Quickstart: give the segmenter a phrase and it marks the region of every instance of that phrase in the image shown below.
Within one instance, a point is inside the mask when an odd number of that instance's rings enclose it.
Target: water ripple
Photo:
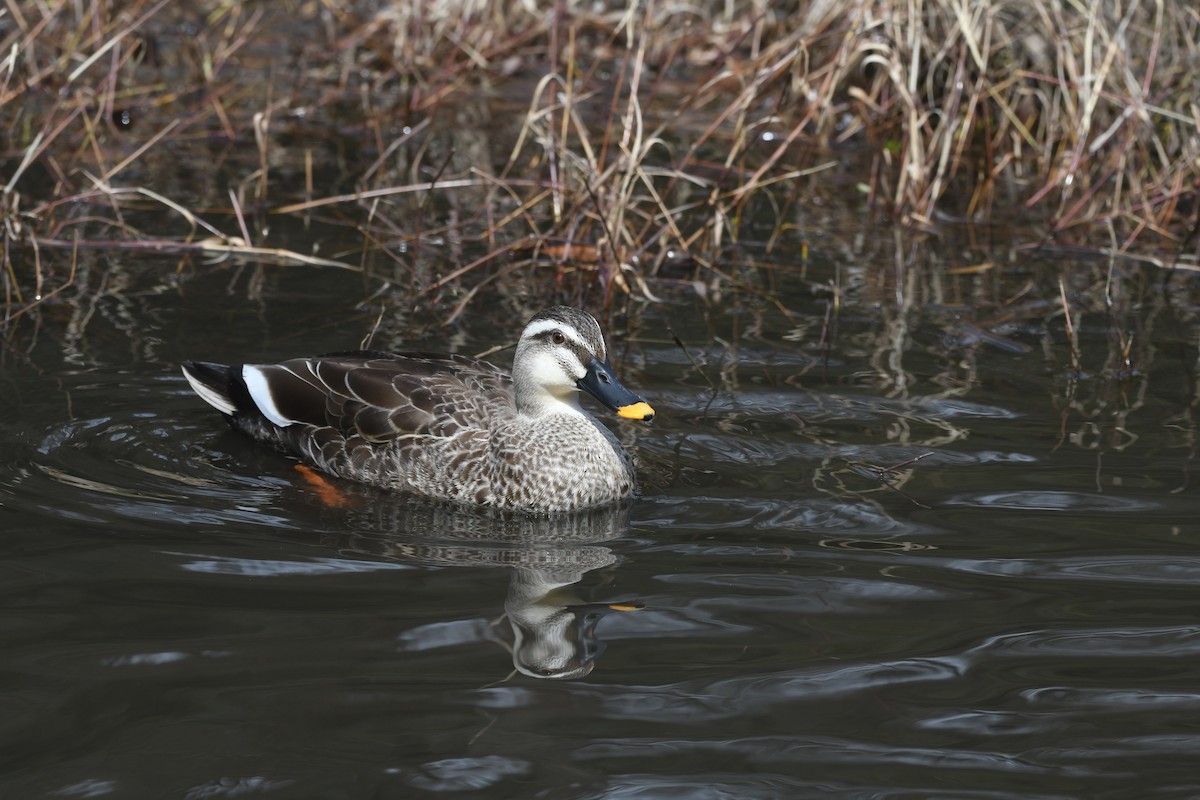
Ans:
[[[211,556],[181,563],[181,569],[192,572],[250,577],[278,577],[283,576],[344,574],[393,570],[406,570],[417,569],[412,565],[396,562],[376,561],[359,561],[343,558],[316,558],[302,561],[267,560]],[[174,553],[182,557],[193,558],[190,554]]]
[[[1111,494],[1100,494],[1093,492],[1043,491],[1021,491],[1017,492],[1001,492],[961,495],[943,500],[944,504],[950,506],[965,506],[1020,510],[1076,512],[1081,510],[1103,512],[1139,512],[1156,508],[1156,504],[1142,499]]]
[[[1025,559],[956,559],[946,562],[949,568],[963,572],[997,576],[1065,580],[1098,581],[1160,585],[1195,586],[1200,580],[1200,557],[1184,557],[1146,554],[1140,555],[1101,556]]]
[[[1032,775],[1047,773],[1048,767],[1027,762],[1009,753],[979,750],[949,750],[942,748],[899,747],[856,740],[815,737],[752,736],[747,737],[677,740],[628,737],[620,740],[586,745],[576,752],[581,759],[658,759],[668,753],[688,752],[703,755],[716,762],[739,759],[769,769],[805,763],[867,765],[894,764],[932,768],[1016,771]]]
[[[678,414],[739,412],[745,414],[773,417],[789,414],[816,421],[865,422],[897,417],[910,418],[928,417],[931,421],[958,418],[1009,420],[1018,418],[1020,414],[999,406],[973,402],[965,399],[934,396],[897,399],[866,395],[841,395],[828,392],[782,391],[749,388],[738,392],[703,393],[660,390],[654,393],[655,404]]]
[[[929,800],[1076,800],[1072,795],[1026,789],[1015,795],[1006,791],[957,786],[950,789],[929,780],[917,780],[910,786],[898,786],[893,783],[875,783],[860,770],[839,779],[829,777],[825,771],[808,776],[797,776],[794,769],[781,774],[747,775],[745,771],[696,770],[675,775],[642,772],[610,774],[608,786],[601,792],[578,795],[579,800],[708,800],[778,800],[782,798],[844,798],[858,800],[911,800],[916,797]],[[873,772],[894,773],[885,759],[871,766]],[[830,746],[838,746],[839,742],[831,741]]]
[[[1114,629],[1092,628],[1065,631],[1055,630],[1037,630],[991,637],[968,653],[971,659],[980,659],[986,652],[988,659],[1000,656],[1103,656],[1131,655],[1141,657],[1177,658],[1200,655],[1200,628],[1176,626],[1174,627],[1134,629],[1128,628]]]
[[[1133,711],[1137,712],[1154,707],[1172,711],[1192,713],[1200,709],[1200,692],[1177,691],[1125,688],[1090,688],[1063,686],[1052,686],[1026,690],[1020,696],[1036,708],[1050,710]]]
[[[437,792],[453,792],[476,791],[488,788],[507,778],[526,776],[533,772],[533,765],[527,761],[490,755],[476,758],[450,758],[427,762],[417,769],[408,770],[405,776],[405,782],[412,787]]]
[[[943,658],[926,658],[802,669],[767,675],[746,675],[706,682],[680,683],[668,686],[611,688],[603,695],[606,716],[628,720],[663,723],[668,721],[715,722],[745,714],[770,713],[773,706],[788,700],[810,701],[854,695],[865,691],[914,683],[943,681],[960,676],[965,666],[961,659]]]
[[[702,495],[687,498],[665,495],[645,498],[635,509],[634,525],[638,528],[668,530],[679,530],[682,521],[688,531],[723,531],[745,528],[760,531],[780,531],[855,534],[859,536],[913,536],[937,533],[939,529],[910,518],[898,518],[876,504],[828,498],[774,499],[742,498],[734,508],[727,498]]]
[[[41,516],[99,525],[118,520],[150,524],[186,518],[195,523],[211,525],[248,525],[284,528],[293,525],[274,508],[286,483],[280,479],[262,478],[222,469],[218,464],[222,457],[188,441],[203,438],[184,425],[144,412],[131,412],[122,417],[104,416],[51,427],[32,443],[11,445],[12,468],[0,478],[0,506],[19,508]]]
[[[211,782],[192,787],[183,796],[185,800],[204,800],[208,798],[235,797],[266,794],[293,785],[296,781],[289,779],[270,779],[260,776],[248,777],[224,777]]]

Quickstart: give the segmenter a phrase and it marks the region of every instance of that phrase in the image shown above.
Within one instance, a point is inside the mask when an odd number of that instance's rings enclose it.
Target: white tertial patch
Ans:
[[[225,395],[198,380],[184,366],[183,373],[194,392],[206,402],[220,412],[227,415],[232,415],[236,412],[236,408],[232,401]]]
[[[260,368],[250,365],[242,365],[242,378],[246,385],[251,398],[261,413],[273,423],[281,427],[287,427],[295,422],[283,416],[276,405],[266,376]]]

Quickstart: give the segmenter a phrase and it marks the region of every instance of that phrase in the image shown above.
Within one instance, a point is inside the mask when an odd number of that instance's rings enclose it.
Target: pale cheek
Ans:
[[[561,363],[550,354],[540,354],[533,363],[529,375],[537,384],[548,387],[554,387],[573,388],[578,378],[572,376],[567,367]]]

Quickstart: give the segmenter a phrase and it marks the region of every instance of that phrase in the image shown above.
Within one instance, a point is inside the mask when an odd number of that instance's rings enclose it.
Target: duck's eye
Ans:
[[[551,336],[551,341],[556,345],[561,345],[565,343],[565,336],[561,332],[555,331]]]

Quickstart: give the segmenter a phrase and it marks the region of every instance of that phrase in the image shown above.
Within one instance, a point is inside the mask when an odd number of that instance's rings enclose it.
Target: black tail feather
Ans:
[[[233,415],[242,405],[237,399],[239,394],[237,385],[240,381],[234,368],[227,365],[208,362],[191,361],[182,363],[183,372],[195,392],[213,407],[227,415]],[[243,385],[241,394],[246,393]]]

